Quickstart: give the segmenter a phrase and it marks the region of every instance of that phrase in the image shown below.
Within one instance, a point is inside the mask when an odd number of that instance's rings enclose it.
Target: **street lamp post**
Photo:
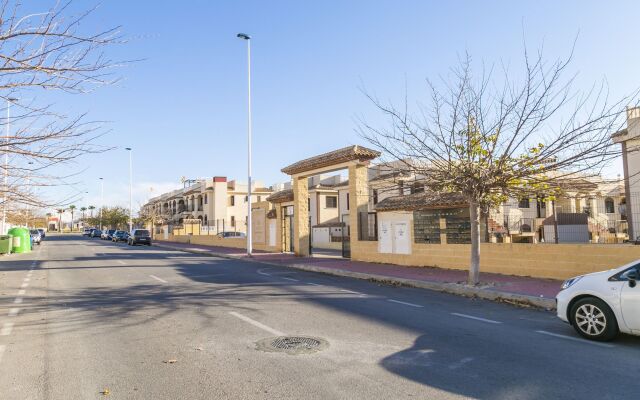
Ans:
[[[251,207],[252,185],[252,125],[251,102],[251,38],[249,35],[242,33],[238,33],[237,37],[246,41],[247,45],[248,87],[248,160],[248,202],[247,230],[247,255],[252,256],[252,211]]]
[[[7,98],[7,112],[6,133],[5,137],[6,145],[4,153],[4,189],[3,202],[2,221],[1,234],[6,234],[6,211],[8,196],[8,150],[9,146],[10,124],[10,107],[13,101],[14,102],[18,100],[15,98]]]
[[[129,153],[129,207],[129,232],[132,232],[132,148],[128,147],[126,149]]]
[[[102,231],[103,226],[102,223],[102,219],[104,203],[104,180],[101,176],[99,179],[101,183],[101,196],[100,215],[99,219],[100,221],[100,230]]]

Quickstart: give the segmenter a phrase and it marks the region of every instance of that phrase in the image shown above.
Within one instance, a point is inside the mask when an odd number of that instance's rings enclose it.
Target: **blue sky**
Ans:
[[[192,178],[219,175],[246,181],[246,45],[234,36],[238,31],[252,34],[254,137],[254,176],[268,185],[286,179],[279,169],[296,160],[351,144],[364,143],[355,131],[357,117],[382,124],[379,114],[361,92],[362,88],[390,101],[402,100],[406,81],[410,102],[426,100],[425,79],[445,75],[465,51],[486,64],[503,62],[516,65],[522,60],[523,34],[530,49],[543,47],[547,59],[567,56],[577,35],[578,39],[571,71],[579,73],[576,88],[587,88],[606,77],[613,97],[623,96],[640,86],[640,59],[635,32],[640,2],[552,1],[297,1],[105,1],[88,23],[87,30],[121,25],[129,43],[113,48],[109,54],[114,59],[143,59],[116,71],[123,79],[117,86],[102,88],[88,95],[56,96],[57,106],[72,112],[88,112],[92,119],[109,121],[110,133],[99,140],[104,145],[134,148],[134,204],[142,203],[150,196],[180,185],[180,176]],[[105,204],[128,204],[128,161],[126,151],[119,149],[85,158],[65,168],[79,173],[76,186],[55,189],[46,194],[54,199],[80,193],[77,205],[99,204],[99,176],[105,176]],[[617,163],[608,170],[614,176],[620,167]]]

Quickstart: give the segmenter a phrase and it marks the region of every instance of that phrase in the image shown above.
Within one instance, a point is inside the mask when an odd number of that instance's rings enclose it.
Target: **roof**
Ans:
[[[291,175],[310,171],[316,169],[325,167],[344,162],[353,161],[367,161],[379,157],[381,153],[380,152],[361,146],[356,145],[329,152],[299,161],[283,168],[281,171],[286,174]]]
[[[403,171],[395,171],[388,173],[379,175],[370,179],[369,181],[372,182],[382,180],[392,179],[399,178],[404,178],[409,177],[412,175],[407,172]]]
[[[266,200],[273,203],[279,203],[293,201],[294,197],[292,189],[286,189],[274,193],[267,197]]]
[[[408,211],[428,209],[463,207],[468,206],[468,201],[459,193],[437,193],[424,191],[424,192],[399,196],[389,197],[381,201],[375,205],[376,211],[385,211],[404,210]]]
[[[611,137],[614,138],[620,137],[625,135],[629,132],[628,131],[626,128],[612,134]]]

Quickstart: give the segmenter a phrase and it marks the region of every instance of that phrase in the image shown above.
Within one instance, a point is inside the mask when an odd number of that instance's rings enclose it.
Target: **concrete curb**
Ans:
[[[253,262],[272,266],[297,269],[312,272],[372,281],[392,285],[399,285],[425,289],[469,297],[474,297],[494,301],[512,303],[519,305],[531,306],[548,310],[556,310],[555,299],[505,292],[488,288],[473,287],[459,284],[425,281],[402,278],[330,268],[301,264],[284,264],[254,259],[250,260],[244,257],[198,249],[188,249],[156,243],[155,246],[177,251],[181,251],[196,254]]]

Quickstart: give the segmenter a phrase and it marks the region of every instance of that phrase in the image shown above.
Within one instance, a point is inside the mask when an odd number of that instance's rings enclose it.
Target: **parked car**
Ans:
[[[217,235],[217,236],[221,238],[245,238],[246,236],[246,234],[242,232],[222,232]]]
[[[110,240],[112,239],[112,235],[117,231],[114,229],[110,229],[108,230],[104,230],[101,236],[101,239],[106,240]]]
[[[640,287],[637,283],[640,279],[640,259],[633,262],[614,269],[575,277],[567,280],[562,285],[562,289],[556,297],[557,305],[557,316],[564,321],[572,325],[579,334],[588,339],[603,341],[613,340],[619,332],[636,335],[640,335]]]
[[[94,228],[85,228],[83,231],[82,235],[85,236],[91,236],[92,231],[96,229]]]
[[[97,237],[101,237],[102,233],[103,232],[99,229],[92,229],[90,234],[89,236],[93,238]]]
[[[41,228],[36,229],[40,232],[42,240],[43,239],[46,237],[46,233],[45,229]]]
[[[131,234],[127,240],[128,244],[134,246],[138,244],[142,244],[151,245],[151,239],[150,232],[145,229],[134,229]]]
[[[42,237],[41,236],[40,232],[36,229],[30,229],[30,233],[31,239],[32,244],[35,244],[40,245]]]
[[[112,242],[116,242],[116,243],[121,241],[123,242],[127,242],[129,238],[129,236],[128,232],[120,230],[117,230],[112,236]]]

